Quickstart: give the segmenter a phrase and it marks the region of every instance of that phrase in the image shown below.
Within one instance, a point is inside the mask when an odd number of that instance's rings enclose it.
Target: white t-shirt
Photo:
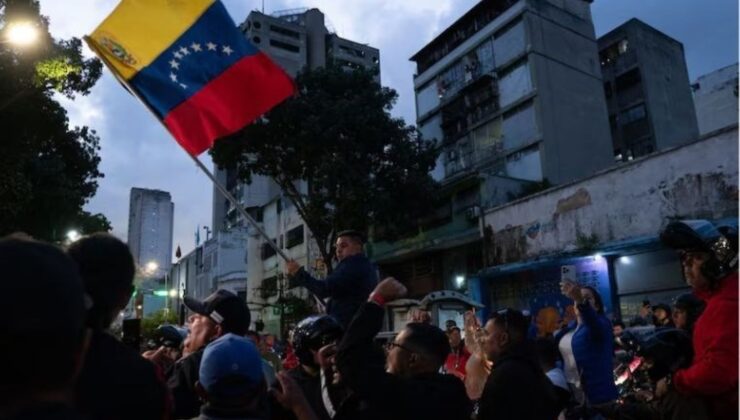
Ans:
[[[583,403],[585,399],[581,387],[580,375],[573,351],[572,346],[572,340],[574,335],[578,328],[565,334],[559,342],[559,349],[564,362],[564,375],[567,382],[570,386],[572,392],[575,398],[579,403]]]

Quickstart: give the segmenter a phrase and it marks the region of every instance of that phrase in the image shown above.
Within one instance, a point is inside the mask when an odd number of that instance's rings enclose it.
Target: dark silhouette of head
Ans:
[[[133,283],[135,272],[135,263],[128,246],[123,242],[114,236],[106,233],[97,233],[84,237],[70,245],[67,250],[68,255],[76,262],[87,293],[94,303],[88,314],[88,325],[94,328],[107,328],[116,316],[127,304],[133,291]]]
[[[0,321],[0,335],[3,343],[0,347],[0,356],[5,362],[0,379],[0,417],[11,416],[15,412],[40,402],[65,400],[79,372],[89,339],[85,325],[85,303],[83,286],[74,263],[61,249],[51,245],[27,239],[5,238],[0,240],[0,295],[5,297],[4,308],[7,312]]]

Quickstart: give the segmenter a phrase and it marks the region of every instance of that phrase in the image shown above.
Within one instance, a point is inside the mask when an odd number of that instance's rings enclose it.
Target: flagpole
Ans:
[[[211,180],[216,187],[228,201],[230,201],[240,213],[259,233],[268,244],[286,261],[292,260],[283,250],[279,248],[276,244],[259,225],[255,219],[240,205],[236,199],[215,177],[212,173],[197,157],[190,154],[181,147],[180,147]],[[117,79],[132,95],[138,99],[162,126],[169,131],[148,103],[134,89],[129,86],[127,81],[116,71],[114,67],[108,60],[103,52],[98,49],[95,41],[87,35],[83,37],[89,47],[90,47],[109,69]]]

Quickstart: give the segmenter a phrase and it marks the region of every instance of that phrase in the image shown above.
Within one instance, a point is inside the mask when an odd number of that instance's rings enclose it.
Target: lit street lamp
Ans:
[[[27,21],[22,21],[18,22],[15,22],[8,24],[4,31],[5,31],[5,36],[1,43],[6,43],[21,47],[26,47],[33,44],[38,39],[39,31],[35,24]]]
[[[80,233],[76,230],[74,229],[70,229],[66,234],[66,236],[70,243],[73,242],[77,241],[81,237]]]
[[[156,272],[159,267],[158,268],[158,263],[155,261],[150,261],[146,263],[145,270],[145,271],[147,275],[152,275]]]

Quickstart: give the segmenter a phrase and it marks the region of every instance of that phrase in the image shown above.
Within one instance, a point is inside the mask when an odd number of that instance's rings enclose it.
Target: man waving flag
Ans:
[[[234,133],[294,93],[295,87],[289,76],[266,56],[251,44],[239,30],[220,1],[208,0],[123,0],[86,40],[90,46],[126,86],[136,94],[161,121],[184,149],[192,156],[196,156],[211,147],[216,139]]]

